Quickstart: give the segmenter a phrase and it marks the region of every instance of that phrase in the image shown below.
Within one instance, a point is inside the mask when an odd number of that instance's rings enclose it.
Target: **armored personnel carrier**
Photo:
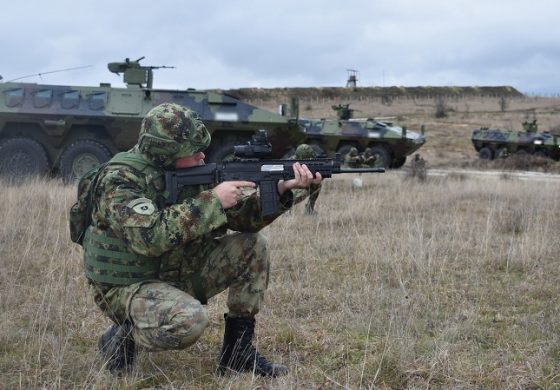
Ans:
[[[556,160],[560,160],[560,137],[549,132],[538,132],[538,126],[536,120],[530,122],[527,121],[523,123],[523,127],[524,131],[518,131],[486,128],[474,129],[471,139],[474,147],[478,153],[480,159],[490,160],[500,158],[504,158],[515,153],[522,154],[529,154],[537,156],[546,157]]]
[[[404,164],[406,157],[426,142],[423,136],[382,121],[353,119],[347,105],[338,107],[339,120],[298,121],[297,106],[291,118],[250,105],[233,96],[219,92],[189,89],[181,90],[158,89],[153,87],[153,71],[166,66],[145,66],[139,63],[142,59],[108,63],[108,70],[122,76],[126,87],[114,87],[107,83],[91,86],[54,85],[30,83],[0,82],[0,175],[11,177],[52,174],[72,179],[80,176],[92,167],[109,159],[117,152],[127,150],[136,143],[142,118],[151,108],[164,102],[174,102],[190,108],[198,113],[212,135],[212,142],[206,153],[206,161],[218,162],[233,155],[235,145],[246,144],[259,129],[266,129],[272,146],[271,159],[291,155],[299,143],[311,143],[324,156],[334,156],[335,152],[346,153],[354,145],[361,152],[367,147],[375,147],[375,152],[387,162],[386,166],[397,168]]]
[[[370,118],[352,118],[353,111],[348,104],[344,105],[331,106],[337,113],[338,119],[304,120],[300,120],[300,124],[304,127],[307,141],[321,154],[329,154],[324,151],[335,150],[342,155],[347,154],[353,146],[360,152],[364,152],[366,148],[370,148],[373,155],[377,156],[377,160],[386,168],[400,168],[405,164],[406,158],[420,148],[426,141],[424,134],[410,131],[405,127],[394,126],[392,122]]]
[[[32,175],[57,174],[67,178],[76,178],[94,166],[111,158],[115,153],[128,149],[136,143],[142,118],[151,108],[164,102],[174,102],[190,108],[198,113],[212,135],[212,142],[207,153],[207,161],[218,161],[233,153],[233,145],[246,143],[257,130],[266,129],[273,147],[273,158],[281,157],[290,149],[305,141],[305,134],[295,120],[252,106],[226,94],[191,89],[181,90],[165,90],[153,88],[153,70],[162,67],[141,65],[139,60],[109,63],[107,68],[118,75],[122,73],[126,88],[115,88],[105,82],[93,87],[10,82],[0,83],[0,174],[11,177]]]

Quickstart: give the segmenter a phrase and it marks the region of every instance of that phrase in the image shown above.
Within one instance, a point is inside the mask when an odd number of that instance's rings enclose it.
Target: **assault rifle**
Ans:
[[[331,178],[333,174],[348,173],[383,173],[386,168],[341,168],[342,160],[340,154],[336,154],[335,158],[322,158],[298,160],[285,159],[273,160],[243,160],[225,161],[218,164],[214,163],[187,168],[174,170],[165,172],[166,189],[169,193],[167,204],[173,204],[177,202],[178,195],[184,186],[216,184],[226,181],[250,181],[255,183],[260,190],[261,212],[263,216],[274,214],[277,210],[278,195],[277,190],[277,181],[282,180],[294,179],[294,175],[292,165],[296,162],[306,165],[314,176],[318,171],[323,178]]]

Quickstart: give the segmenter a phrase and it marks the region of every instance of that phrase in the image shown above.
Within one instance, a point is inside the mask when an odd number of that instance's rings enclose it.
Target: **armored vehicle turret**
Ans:
[[[472,134],[471,140],[475,149],[478,153],[481,159],[490,160],[500,158],[504,158],[515,153],[524,154],[529,154],[542,157],[547,157],[556,160],[560,160],[560,137],[549,132],[539,132],[536,120],[531,122],[527,121],[523,123],[523,131],[506,130],[485,128],[475,129]]]
[[[140,64],[141,59],[109,63],[108,68],[111,72],[122,74],[126,87],[117,88],[103,82],[98,86],[76,86],[10,82],[0,83],[0,174],[12,177],[31,175],[58,174],[68,178],[78,177],[95,165],[111,158],[115,153],[128,149],[136,143],[142,118],[151,108],[164,102],[174,102],[190,108],[198,113],[212,135],[212,142],[207,152],[207,161],[218,161],[233,153],[233,146],[248,142],[258,129],[266,129],[273,147],[271,157],[278,158],[305,140],[305,135],[295,120],[245,103],[231,96],[222,93],[190,89],[180,90],[166,90],[153,88],[153,69],[169,68],[165,66],[144,66]]]
[[[347,154],[353,146],[360,152],[364,152],[366,148],[370,148],[370,153],[376,156],[378,161],[382,161],[382,166],[389,168],[400,168],[405,164],[406,158],[420,148],[426,141],[424,134],[410,131],[405,127],[394,126],[392,122],[370,118],[352,118],[354,110],[350,109],[348,104],[331,106],[337,113],[338,119],[300,120],[306,134],[307,143],[311,144],[321,156],[327,150],[334,150],[342,155]]]

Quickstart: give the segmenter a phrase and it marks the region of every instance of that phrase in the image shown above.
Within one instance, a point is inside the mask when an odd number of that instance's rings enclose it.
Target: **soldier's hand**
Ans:
[[[213,188],[213,192],[220,201],[223,209],[227,209],[234,206],[241,200],[242,196],[242,189],[247,187],[251,188],[255,188],[256,184],[252,182],[248,181],[227,181],[221,183]]]
[[[312,184],[320,184],[322,180],[321,174],[317,171],[315,178],[309,169],[306,164],[301,164],[298,162],[293,163],[294,179],[286,180],[280,180],[277,186],[279,195],[282,195],[285,191],[297,188],[308,188]]]

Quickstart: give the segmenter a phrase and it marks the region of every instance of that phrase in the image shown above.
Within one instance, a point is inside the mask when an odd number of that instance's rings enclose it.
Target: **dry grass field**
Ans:
[[[289,365],[290,375],[277,379],[256,378],[249,374],[218,376],[215,372],[223,328],[224,294],[209,301],[210,324],[200,341],[192,348],[178,352],[141,354],[137,368],[130,376],[114,378],[103,370],[96,354],[96,340],[108,323],[94,306],[81,271],[82,249],[69,241],[66,218],[76,190],[57,181],[38,181],[17,186],[0,183],[2,225],[0,229],[0,389],[87,388],[247,389],[251,388],[398,389],[442,388],[465,389],[560,389],[560,278],[558,274],[560,183],[516,181],[507,176],[484,179],[452,176],[421,181],[398,172],[363,176],[364,188],[352,191],[350,174],[326,181],[314,216],[305,216],[302,204],[264,230],[271,247],[273,271],[266,304],[257,324],[258,345],[266,355]]]
[[[446,177],[429,176],[425,182],[407,174],[408,162],[402,171],[362,176],[364,186],[359,190],[351,190],[352,175],[342,175],[326,181],[317,205],[318,215],[305,216],[301,204],[263,231],[271,244],[272,275],[264,311],[257,318],[257,343],[266,356],[289,365],[290,375],[273,380],[246,375],[218,376],[215,371],[223,331],[224,293],[208,302],[210,324],[200,341],[190,349],[178,352],[141,354],[136,370],[130,375],[116,379],[104,371],[95,351],[98,337],[109,323],[95,307],[82,274],[82,249],[69,241],[66,217],[76,189],[57,180],[40,180],[16,186],[0,182],[0,389],[76,388],[255,389],[560,389],[560,277],[558,271],[560,247],[560,181],[522,181],[509,174],[484,178],[461,174],[461,169],[502,169],[508,166],[479,162],[470,142],[471,129],[482,126],[521,128],[521,122],[535,113],[542,129],[559,129],[560,98],[522,98],[510,101],[507,112],[498,111],[498,98],[448,102],[448,117],[435,119],[433,102],[403,101],[386,106],[372,102],[350,102],[360,116],[390,117],[414,130],[425,124],[428,143],[419,150],[430,168],[445,168],[452,172]],[[308,117],[333,115],[329,106],[344,101],[308,102]],[[560,172],[557,163],[540,164],[541,170]]]

